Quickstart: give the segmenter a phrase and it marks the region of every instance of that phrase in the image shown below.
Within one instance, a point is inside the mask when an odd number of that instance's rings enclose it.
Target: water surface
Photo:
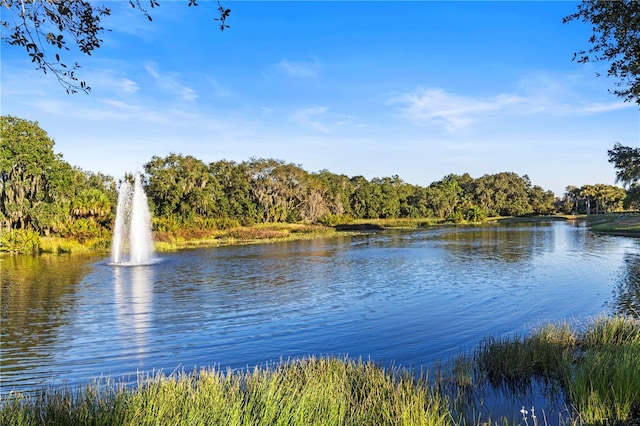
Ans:
[[[366,235],[268,244],[200,249],[161,254],[157,264],[133,267],[111,266],[106,258],[70,256],[4,257],[0,260],[2,286],[1,393],[52,384],[76,384],[105,375],[135,379],[136,372],[186,370],[208,366],[244,368],[312,354],[358,357],[417,370],[474,347],[482,337],[526,333],[546,321],[583,320],[604,313],[629,312],[640,308],[640,246],[635,238],[596,235],[577,223],[545,222],[523,224],[446,228],[417,231],[385,231]]]

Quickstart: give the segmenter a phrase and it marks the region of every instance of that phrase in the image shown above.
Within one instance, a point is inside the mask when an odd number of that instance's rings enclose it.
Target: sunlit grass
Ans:
[[[244,372],[222,371],[210,369],[188,374],[180,373],[167,376],[160,374],[149,377],[141,377],[136,387],[92,385],[75,391],[68,388],[41,392],[31,395],[12,395],[4,401],[0,413],[0,424],[23,425],[41,424],[54,425],[206,425],[414,425],[437,426],[448,424],[447,401],[425,382],[417,382],[410,374],[395,370],[388,371],[370,362],[331,358],[308,358]]]
[[[280,223],[260,224],[247,227],[238,227],[226,230],[184,230],[174,233],[155,233],[154,238],[156,251],[169,251],[187,248],[208,247],[237,244],[249,244],[303,240],[332,237],[338,235],[337,231],[332,227],[327,227],[319,225],[311,225]]]
[[[354,220],[349,224],[358,225],[362,225],[369,224],[379,226],[383,228],[412,229],[441,225],[446,222],[444,219],[430,218],[382,218],[378,219],[358,219]]]
[[[549,388],[561,391],[567,401],[571,413],[567,422],[589,425],[602,424],[638,424],[633,422],[640,422],[640,318],[621,317],[599,317],[590,321],[584,327],[577,324],[570,325],[566,323],[545,325],[526,337],[514,336],[502,339],[486,338],[473,355],[478,369],[478,377],[484,377],[494,387],[503,386],[516,393],[521,391],[535,381],[546,383]]]
[[[594,231],[612,233],[637,235],[640,231],[640,214],[627,214],[611,214],[589,215],[584,217],[590,221],[590,229]]]
[[[100,251],[107,251],[111,242],[109,241],[98,239],[90,240],[82,243],[76,240],[70,238],[54,237],[41,237],[40,242],[40,253],[53,254],[83,254]]]

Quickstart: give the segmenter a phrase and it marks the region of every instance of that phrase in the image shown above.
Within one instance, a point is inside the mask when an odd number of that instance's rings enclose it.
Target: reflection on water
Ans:
[[[558,222],[444,228],[416,231],[389,232],[315,240],[183,251],[163,255],[158,264],[132,267],[109,267],[108,261],[65,256],[47,258],[3,257],[2,262],[2,351],[0,375],[1,394],[12,389],[29,389],[40,383],[77,384],[103,375],[131,377],[140,371],[187,369],[212,365],[237,369],[305,355],[348,355],[417,369],[474,347],[484,337],[523,333],[547,321],[589,317],[605,312],[629,312],[639,307],[640,248],[636,239],[592,234],[584,227]]]
[[[114,295],[116,314],[116,320],[122,339],[128,339],[135,348],[140,360],[147,350],[147,332],[152,318],[152,288],[153,270],[151,266],[133,266],[129,267],[113,266],[114,280]]]
[[[29,376],[29,371],[56,361],[49,347],[56,342],[58,331],[68,325],[68,312],[73,311],[77,283],[88,273],[95,258],[79,256],[44,256],[0,256],[1,311],[0,344],[1,349],[0,366],[0,384],[26,382],[33,385],[35,379]],[[54,376],[45,371],[37,381],[42,381]]]
[[[627,253],[624,258],[624,267],[620,271],[613,293],[614,297],[611,303],[612,309],[615,313],[625,315],[631,315],[640,316],[640,255],[637,253]]]

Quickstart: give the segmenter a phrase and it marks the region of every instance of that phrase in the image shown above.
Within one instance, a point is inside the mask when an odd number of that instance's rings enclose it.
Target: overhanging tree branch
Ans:
[[[53,74],[68,94],[80,92],[89,93],[91,89],[84,81],[78,79],[75,73],[81,66],[76,62],[72,66],[62,61],[61,53],[71,50],[69,45],[74,45],[81,52],[90,56],[94,50],[100,48],[103,41],[101,37],[102,33],[112,31],[102,25],[102,20],[111,14],[111,10],[107,7],[96,5],[87,0],[0,0],[3,11],[1,23],[5,31],[2,32],[2,41],[14,46],[22,47],[37,69],[46,74]],[[223,7],[219,0],[217,0],[219,17],[213,18],[220,22],[219,27],[221,31],[230,27],[225,23],[231,11]],[[142,13],[151,21],[152,17],[143,5],[146,0],[128,0],[130,5]],[[150,9],[160,5],[157,0],[148,0]],[[188,0],[188,6],[198,6],[197,0]],[[51,48],[56,49],[53,54],[49,53]]]
[[[573,59],[580,63],[605,61],[611,63],[607,75],[617,78],[616,87],[612,93],[626,101],[634,101],[640,105],[640,0],[586,0],[579,4],[576,12],[564,18],[563,23],[576,20],[591,24],[593,28],[593,33],[589,40],[591,47],[588,51],[582,50],[575,53]]]

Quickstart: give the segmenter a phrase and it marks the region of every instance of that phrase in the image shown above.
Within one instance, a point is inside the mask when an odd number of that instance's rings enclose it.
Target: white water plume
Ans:
[[[120,185],[112,244],[111,259],[111,264],[139,265],[151,263],[153,259],[153,244],[151,232],[151,218],[146,195],[142,186],[140,174],[135,174],[133,187],[129,182],[125,181]],[[128,248],[128,258],[126,254]]]

